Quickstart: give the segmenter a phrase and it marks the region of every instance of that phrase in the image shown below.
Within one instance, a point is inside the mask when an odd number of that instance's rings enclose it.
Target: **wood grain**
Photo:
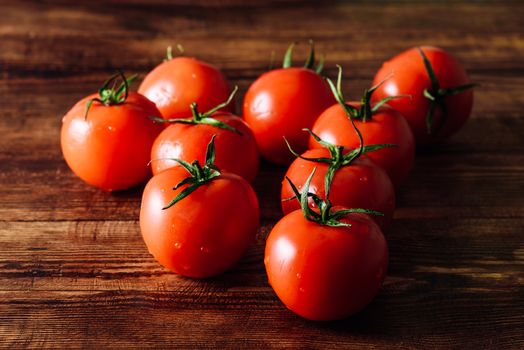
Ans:
[[[0,224],[0,348],[294,348],[499,349],[524,347],[524,122],[524,3],[515,1],[453,2],[336,2],[207,0],[202,2],[179,0],[83,2],[0,0],[0,8]],[[290,42],[315,39],[319,52],[327,52],[327,75],[334,76],[336,62],[345,67],[345,89],[352,98],[358,98],[383,60],[410,46],[425,44],[439,45],[453,52],[465,65],[473,80],[479,82],[472,119],[460,133],[435,150],[420,152],[409,182],[397,193],[397,209],[392,227],[386,232],[391,256],[388,276],[379,297],[361,313],[344,321],[328,323],[307,322],[285,309],[267,283],[262,261],[265,237],[281,215],[278,206],[279,187],[285,169],[264,163],[255,185],[261,204],[262,225],[255,243],[237,267],[223,275],[202,282],[171,274],[151,258],[141,239],[137,218],[142,187],[108,195],[84,184],[69,171],[61,156],[59,145],[60,118],[76,100],[95,90],[103,79],[117,68],[143,75],[161,60],[166,46],[181,42],[189,53],[216,63],[242,91],[236,105],[251,82],[266,70],[272,49],[280,56]],[[298,45],[295,58],[305,58],[307,45]]]

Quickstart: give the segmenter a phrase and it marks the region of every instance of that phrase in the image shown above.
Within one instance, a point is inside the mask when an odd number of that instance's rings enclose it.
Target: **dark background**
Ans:
[[[82,2],[1,1],[0,13],[0,348],[21,348],[192,347],[273,348],[294,347],[319,348],[524,348],[524,233],[524,3],[479,1],[427,2],[308,2],[178,1]],[[334,77],[336,62],[344,66],[346,96],[358,98],[384,60],[411,46],[430,44],[448,49],[463,62],[473,81],[479,82],[472,118],[462,131],[438,149],[419,155],[411,179],[399,192],[395,220],[387,235],[390,248],[390,270],[379,297],[362,313],[343,321],[331,323],[309,323],[285,309],[267,283],[262,261],[265,236],[279,217],[278,196],[283,169],[264,164],[255,186],[261,202],[262,224],[257,243],[234,270],[208,281],[186,279],[165,271],[148,253],[142,241],[137,221],[141,188],[108,195],[84,184],[69,171],[59,151],[60,117],[80,98],[96,90],[104,79],[118,68],[143,75],[161,61],[167,45],[183,44],[187,53],[218,65],[241,90],[240,98],[254,78],[267,70],[270,54],[274,50],[279,61],[289,43],[297,40],[296,61],[305,59],[308,39],[316,40],[318,51],[327,55],[326,74]]]

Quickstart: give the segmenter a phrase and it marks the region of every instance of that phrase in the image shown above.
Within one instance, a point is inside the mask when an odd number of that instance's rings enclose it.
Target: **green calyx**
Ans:
[[[449,96],[459,94],[476,87],[479,84],[472,83],[449,88],[441,88],[438,80],[431,64],[429,60],[421,48],[419,47],[418,49],[424,63],[425,68],[431,83],[430,89],[424,89],[423,96],[428,99],[430,103],[426,117],[426,126],[429,134],[435,134],[444,126],[448,116],[448,112],[446,102],[446,97]],[[442,112],[442,117],[438,125],[434,125],[434,118],[435,110],[437,106],[441,108]]]
[[[322,55],[315,66],[316,61],[315,56],[315,52],[313,39],[309,41],[310,47],[310,52],[306,61],[303,67],[314,71],[319,74],[323,71],[325,57]],[[292,56],[294,47],[297,43],[292,43],[288,48],[284,56],[282,68],[288,68],[292,67]]]
[[[102,86],[98,91],[98,97],[94,98],[88,100],[86,104],[86,109],[84,117],[87,121],[87,116],[90,108],[93,102],[98,102],[106,106],[110,106],[122,104],[126,101],[129,93],[129,86],[137,77],[136,73],[127,79],[123,73],[124,72],[119,71],[105,81]],[[119,80],[120,78],[120,85],[117,85]]]
[[[228,130],[236,133],[242,135],[240,131],[233,127],[227,124],[212,117],[213,113],[214,113],[230,104],[238,90],[238,86],[235,86],[234,90],[233,90],[228,99],[224,102],[218,105],[206,112],[202,113],[198,111],[198,107],[196,102],[193,102],[190,106],[192,112],[193,118],[189,119],[183,118],[167,119],[156,117],[150,117],[149,119],[155,122],[164,123],[176,123],[197,125],[198,124],[204,124],[213,126],[222,129]]]
[[[333,144],[323,140],[309,129],[306,128],[302,130],[309,132],[312,137],[321,145],[330,151],[330,158],[325,157],[313,158],[303,156],[294,151],[288,141],[284,138],[288,148],[292,154],[299,158],[309,161],[328,164],[328,169],[325,176],[324,183],[326,197],[329,197],[330,188],[336,171],[341,168],[349,165],[363,154],[370,152],[379,150],[385,148],[394,147],[397,145],[391,144],[380,144],[366,145],[364,146],[362,141],[360,147],[352,150],[344,154],[345,147]]]
[[[371,98],[373,93],[386,81],[391,77],[391,75],[386,77],[386,78],[370,88],[365,90],[361,98],[359,108],[346,104],[341,88],[342,74],[342,67],[337,64],[338,70],[337,82],[336,86],[328,78],[328,82],[333,93],[338,102],[342,104],[347,113],[349,113],[353,119],[360,120],[364,122],[371,120],[374,113],[378,111],[381,107],[391,100],[399,98],[411,98],[411,95],[398,95],[385,97],[371,106]]]
[[[351,224],[346,223],[339,221],[343,216],[352,213],[362,213],[381,216],[385,214],[372,210],[359,208],[345,209],[336,211],[332,211],[332,204],[329,200],[326,192],[326,200],[321,199],[318,195],[309,192],[310,184],[316,170],[316,167],[309,176],[304,185],[300,193],[297,188],[287,176],[286,179],[290,185],[297,199],[299,199],[302,212],[304,216],[307,220],[315,222],[319,224],[334,227],[351,227]],[[318,209],[318,213],[309,207],[309,197],[311,197]]]
[[[183,160],[175,158],[170,159],[177,162],[188,171],[190,175],[177,184],[172,190],[176,190],[184,185],[189,185],[184,189],[165,207],[161,209],[165,210],[171,207],[188,196],[201,186],[211,181],[221,175],[220,170],[214,165],[215,157],[215,147],[214,142],[216,135],[213,136],[207,146],[205,162],[204,166],[201,166],[197,159],[191,163],[191,164]]]

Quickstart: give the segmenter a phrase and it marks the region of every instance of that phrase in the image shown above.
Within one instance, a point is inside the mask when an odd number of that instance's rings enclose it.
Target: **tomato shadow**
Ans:
[[[524,294],[524,286],[518,283],[518,277],[521,273],[515,252],[524,246],[524,236],[516,240],[513,225],[497,227],[497,238],[490,233],[489,220],[474,227],[469,220],[415,219],[398,219],[393,224],[388,234],[390,261],[388,276],[380,293],[370,305],[359,313],[344,320],[323,323],[315,322],[313,326],[338,335],[349,335],[357,337],[372,337],[377,340],[431,338],[435,345],[448,346],[450,339],[472,339],[472,346],[479,348],[499,341],[501,334],[518,333],[518,325],[503,321],[521,317],[521,309],[515,306]]]

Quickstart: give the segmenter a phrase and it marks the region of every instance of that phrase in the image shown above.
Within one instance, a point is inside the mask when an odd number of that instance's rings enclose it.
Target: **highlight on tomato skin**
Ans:
[[[387,103],[405,117],[413,132],[418,147],[426,147],[440,143],[460,130],[469,118],[471,114],[473,103],[473,89],[476,84],[472,84],[462,64],[450,53],[440,48],[429,46],[422,46],[409,49],[386,61],[378,71],[375,76],[373,83],[374,85],[388,76],[392,76],[377,89],[372,98],[373,102],[393,95],[406,94],[411,95],[413,99],[394,99]]]
[[[283,68],[272,70],[262,75],[252,83],[245,96],[243,107],[243,117],[252,130],[256,138],[260,153],[267,160],[275,164],[288,165],[294,158],[288,151],[283,137],[287,138],[291,145],[299,152],[307,150],[308,136],[301,131],[304,128],[311,128],[317,117],[327,108],[335,103],[334,99],[326,82],[319,73],[324,65],[322,60],[316,68],[313,45],[310,55],[304,67],[291,67],[291,53],[294,46],[290,46],[284,60]]]
[[[209,146],[204,167],[198,162],[186,163],[182,161],[184,166],[169,168],[152,177],[144,189],[140,212],[140,226],[143,239],[149,251],[158,262],[173,272],[187,277],[204,278],[215,276],[232,268],[242,257],[250,245],[254,242],[259,224],[259,205],[254,191],[248,182],[238,175],[220,171],[213,163],[215,157],[214,150],[210,153]]]
[[[154,104],[145,97],[138,93],[128,91],[128,86],[133,78],[126,78],[120,73],[108,79],[97,94],[87,96],[74,105],[70,111],[63,117],[61,131],[61,147],[64,158],[68,165],[75,174],[87,183],[107,191],[123,190],[137,185],[145,181],[150,175],[150,171],[147,165],[149,161],[150,149],[155,139],[163,128],[150,120],[149,116],[159,116],[160,113]],[[119,88],[112,88],[108,85],[120,78],[124,79]]]
[[[191,118],[192,114],[188,107],[191,103],[196,102],[202,110],[208,110],[226,100],[230,94],[229,84],[224,74],[216,67],[208,63],[195,58],[182,56],[174,57],[168,54],[168,58],[147,74],[139,87],[138,92],[144,95],[154,102],[164,118]],[[233,112],[234,106],[226,106],[223,110]]]

